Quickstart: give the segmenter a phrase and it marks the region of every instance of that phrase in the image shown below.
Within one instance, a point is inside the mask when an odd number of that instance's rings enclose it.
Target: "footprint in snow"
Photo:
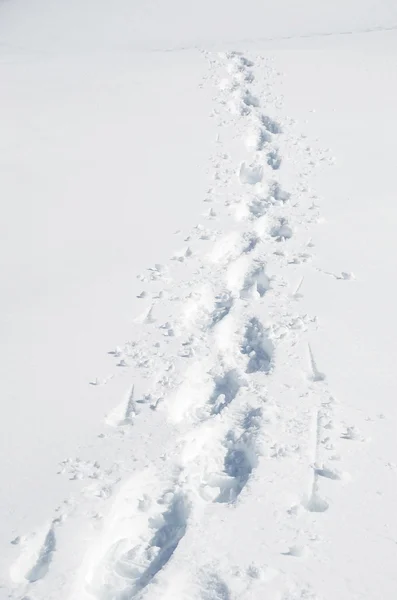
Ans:
[[[254,265],[251,271],[246,274],[243,285],[240,291],[240,298],[248,298],[256,294],[262,298],[270,288],[270,280],[266,273],[265,266],[263,265]]]
[[[277,170],[280,168],[282,161],[281,157],[278,152],[277,149],[272,149],[274,150],[269,151],[267,155],[267,163],[273,170]]]
[[[261,165],[257,165],[253,164],[249,165],[245,162],[242,162],[239,169],[239,178],[241,183],[244,184],[255,185],[262,181],[263,175],[263,168]]]
[[[21,539],[19,544],[21,548],[20,555],[11,567],[10,572],[11,579],[15,582],[20,583],[28,582],[33,583],[43,578],[49,570],[56,547],[55,522],[47,529],[45,529]]]
[[[257,127],[248,133],[245,140],[245,145],[249,151],[262,151],[266,145],[272,141],[272,137],[270,133],[266,129],[261,127]]]
[[[280,218],[277,224],[273,226],[269,234],[278,241],[284,241],[293,237],[293,231],[289,224],[287,218]]]
[[[99,555],[86,576],[87,591],[99,598],[112,598],[112,600],[130,600],[141,594],[143,590],[149,586],[156,576],[168,563],[186,532],[190,506],[184,494],[178,489],[169,489],[156,500],[139,485],[139,481],[133,480],[121,489],[107,528],[105,522],[103,545],[99,542]],[[149,488],[154,483],[149,481]]]
[[[264,114],[262,114],[260,118],[260,120],[262,124],[269,133],[278,135],[282,133],[282,127],[280,123],[273,119],[269,116]]]
[[[235,429],[228,431],[222,444],[225,450],[223,458],[223,467],[221,472],[214,472],[205,478],[203,482],[203,497],[207,500],[218,503],[234,504],[247,484],[253,471],[257,466],[261,451],[258,442],[262,425],[263,415],[262,409],[248,406]],[[216,494],[208,493],[208,488],[213,488]]]
[[[243,339],[240,350],[242,354],[249,356],[246,368],[246,373],[249,374],[259,372],[270,372],[273,350],[273,345],[269,338],[268,334],[263,326],[255,316],[247,323]]]

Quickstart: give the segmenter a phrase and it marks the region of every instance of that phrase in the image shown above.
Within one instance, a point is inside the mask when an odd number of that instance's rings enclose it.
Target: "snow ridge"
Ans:
[[[282,115],[282,99],[273,96],[272,83],[279,76],[268,59],[233,52],[218,55],[206,54],[215,95],[213,115],[218,131],[212,163],[212,184],[206,195],[204,221],[184,238],[183,247],[164,265],[156,264],[141,276],[143,312],[134,325],[133,340],[111,351],[116,365],[112,376],[93,380],[99,389],[126,382],[125,395],[105,420],[104,442],[116,461],[104,470],[93,461],[72,466],[90,483],[56,512],[61,515],[39,534],[17,540],[22,552],[10,569],[16,597],[114,600],[184,598],[225,600],[258,597],[286,599],[319,597],[305,580],[305,569],[289,568],[291,556],[302,560],[314,552],[320,514],[332,510],[332,485],[344,484],[348,478],[339,467],[339,447],[347,440],[363,440],[351,424],[342,421],[342,409],[330,392],[326,375],[316,361],[315,342],[319,327],[316,317],[299,312],[313,250],[309,231],[321,221],[316,197],[308,185],[316,164],[329,166],[329,155],[312,152],[303,134],[294,134],[294,122]],[[237,529],[252,505],[260,506],[269,544],[255,563],[239,564],[221,556],[235,525]],[[260,530],[252,529],[250,536],[260,538]]]

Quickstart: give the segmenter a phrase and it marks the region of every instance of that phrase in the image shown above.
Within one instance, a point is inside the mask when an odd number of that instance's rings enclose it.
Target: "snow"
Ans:
[[[107,377],[106,353],[128,330],[141,301],[136,298],[140,290],[136,275],[148,265],[173,253],[175,247],[174,230],[193,226],[205,190],[206,142],[212,133],[206,118],[211,105],[198,87],[205,67],[196,55],[179,62],[158,54],[150,60],[132,58],[129,66],[93,65],[66,60],[2,65],[2,167],[3,197],[7,210],[1,232],[2,280],[6,282],[1,299],[3,343],[1,349],[3,391],[7,408],[7,420],[2,420],[0,442],[6,479],[12,478],[16,494],[5,499],[7,513],[16,509],[17,517],[29,520],[21,526],[33,528],[24,500],[25,489],[31,489],[42,520],[66,491],[46,484],[56,465],[96,432],[105,408],[86,386],[103,369]],[[192,121],[189,105],[201,96],[202,100]],[[171,77],[181,82],[177,89],[165,85]],[[191,189],[191,182],[198,173],[202,181]],[[163,88],[160,101],[154,89]],[[133,72],[137,64],[137,75],[130,78],[129,69]],[[180,93],[187,101],[181,106]],[[0,537],[7,541],[10,531]],[[174,209],[166,198],[174,200]]]
[[[389,1],[281,2],[204,2],[188,5],[177,0],[145,3],[12,0],[0,5],[1,132],[0,155],[3,207],[1,246],[2,413],[0,438],[2,496],[0,528],[0,598],[19,600],[129,600],[133,598],[199,600],[395,598],[396,592],[397,494],[394,377],[397,288],[394,282],[396,225],[394,161],[397,151],[397,123],[395,118],[397,6]]]

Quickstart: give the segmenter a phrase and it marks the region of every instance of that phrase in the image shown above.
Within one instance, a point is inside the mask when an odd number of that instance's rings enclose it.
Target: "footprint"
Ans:
[[[244,67],[248,67],[249,68],[254,66],[254,65],[253,61],[250,60],[245,57],[237,52],[235,52],[234,56],[239,58],[238,59],[239,63]]]
[[[262,181],[263,177],[263,166],[254,164],[249,165],[245,162],[242,162],[240,166],[239,173],[239,179],[242,184],[256,185],[258,183]]]
[[[226,57],[230,60],[228,67],[229,68],[240,70],[246,67],[250,68],[254,66],[253,62],[245,57],[241,52],[236,51],[232,51],[227,53]]]
[[[256,294],[262,298],[270,288],[270,282],[269,278],[266,273],[264,265],[259,265],[253,267],[252,271],[247,274],[245,278],[243,286],[240,292],[240,298],[246,298]]]
[[[246,374],[254,373],[259,371],[264,372],[269,372],[271,366],[273,350],[273,345],[268,336],[263,326],[258,319],[255,317],[250,320],[246,326],[244,337],[240,350],[242,354],[246,355],[249,357],[246,369]]]
[[[205,361],[199,360],[189,365],[186,371],[182,382],[168,398],[164,406],[168,413],[169,417],[172,421],[177,423],[184,422],[199,422],[204,421],[216,410],[215,405],[208,402],[209,398],[213,397],[216,386],[214,382],[214,377],[210,375],[211,365]],[[212,402],[216,402],[215,398]]]
[[[272,141],[272,137],[270,133],[265,129],[261,127],[258,127],[249,132],[245,140],[245,145],[249,151],[262,151],[266,145]]]
[[[262,124],[269,133],[274,134],[281,134],[282,132],[282,128],[280,124],[276,121],[267,115],[262,114],[260,118]]]
[[[240,425],[235,431],[231,430],[226,436],[224,443],[227,449],[224,459],[223,472],[217,483],[221,491],[215,501],[221,503],[231,503],[235,502],[247,484],[250,477],[254,469],[257,465],[260,452],[257,439],[261,429],[262,421],[262,410],[259,408],[248,407],[243,414]]]
[[[284,203],[288,201],[290,197],[290,193],[283,190],[279,183],[275,181],[272,181],[269,186],[269,190],[268,199],[271,203]]]
[[[224,467],[224,474],[228,477],[220,481],[221,492],[215,502],[224,503],[230,503],[235,502],[247,483],[252,472],[253,468],[250,458],[243,445],[239,446],[232,445],[225,456]]]
[[[258,219],[266,214],[268,210],[270,204],[274,203],[265,198],[262,198],[258,196],[254,196],[248,204],[248,209],[252,219]]]
[[[244,243],[244,245],[242,249],[242,253],[247,254],[248,254],[254,250],[260,241],[259,237],[252,233],[248,233],[243,237]]]
[[[236,231],[232,231],[221,238],[216,242],[208,257],[211,262],[226,266],[236,259],[240,258],[242,254],[247,254],[254,250],[257,245],[260,241],[259,237],[255,234],[251,232],[240,233]]]
[[[254,75],[250,69],[255,65],[251,61],[239,55],[235,54],[232,56],[228,56],[229,62],[226,67],[227,72],[230,74],[237,83],[248,82],[252,82],[254,79]]]
[[[231,93],[231,98],[227,104],[230,113],[241,116],[245,116],[250,114],[252,108],[259,107],[259,100],[254,96],[247,89],[243,90],[237,86],[237,89]],[[244,79],[244,75],[243,77],[234,77],[235,82],[242,83]]]
[[[229,313],[233,305],[233,299],[231,295],[227,292],[225,292],[216,296],[215,302],[215,306],[212,312],[211,317],[211,326],[214,326],[225,318]]]
[[[273,170],[277,170],[280,168],[282,161],[277,149],[272,149],[274,150],[269,151],[267,155],[267,163]]]
[[[214,389],[209,399],[209,403],[211,406],[211,414],[213,415],[220,414],[236,397],[242,385],[241,379],[236,369],[232,369],[225,372],[223,375],[214,377]]]
[[[54,528],[54,523],[49,529],[32,535],[24,539],[21,543],[22,548],[20,556],[12,566],[10,572],[11,579],[16,582],[22,583],[26,581],[33,583],[43,578],[48,572],[56,546],[56,538]]]
[[[242,93],[241,98],[242,96],[242,100],[247,107],[259,107],[259,102],[258,98],[253,95],[248,89],[245,89]]]
[[[278,241],[284,241],[293,237],[293,230],[288,224],[288,220],[285,218],[280,218],[277,224],[273,226],[269,234]]]
[[[270,280],[266,273],[266,268],[264,262],[260,260],[253,260],[246,252],[237,259],[237,260],[230,264],[226,274],[226,281],[227,287],[231,294],[234,298],[238,297],[247,299],[259,296],[262,298],[270,288]]]
[[[199,494],[206,502],[225,503],[231,504],[235,502],[247,484],[253,471],[257,466],[259,457],[263,452],[262,448],[263,440],[261,434],[263,418],[262,409],[248,406],[243,412],[239,420],[231,430],[222,433],[223,441],[219,439],[218,435],[223,428],[222,421],[207,422],[211,427],[204,430],[201,442],[194,438],[191,446],[193,450],[188,456],[190,465],[194,456],[199,458],[201,474],[199,478],[198,487]]]
[[[150,496],[131,489],[132,495],[128,489],[124,499],[121,513],[114,512],[114,520],[109,531],[105,532],[105,543],[110,545],[87,578],[87,590],[99,599],[125,600],[133,598],[149,585],[155,577],[169,562],[186,532],[190,506],[183,492],[178,489],[167,491],[155,502]],[[130,520],[125,511],[130,510]]]

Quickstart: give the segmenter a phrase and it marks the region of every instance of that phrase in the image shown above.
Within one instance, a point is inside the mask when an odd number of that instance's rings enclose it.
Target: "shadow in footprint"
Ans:
[[[240,292],[240,298],[248,298],[254,289],[257,293],[262,298],[270,288],[270,282],[269,278],[266,273],[264,265],[258,265],[250,273],[249,272],[245,278],[243,286]]]
[[[262,408],[258,407],[259,408],[250,408],[245,414],[242,421],[242,426],[245,432],[254,432],[260,429],[262,421],[263,413]]]
[[[231,478],[219,495],[216,502],[223,503],[227,503],[234,502],[238,497],[247,483],[253,469],[253,466],[244,447],[238,447],[232,446],[226,454],[224,461],[224,473]]]
[[[254,317],[247,323],[243,342],[241,346],[241,353],[249,356],[246,372],[248,374],[260,371],[263,372],[269,372],[271,365],[271,361],[273,350],[273,345],[269,339],[264,328],[258,319]]]
[[[271,202],[277,202],[284,203],[288,201],[290,197],[290,193],[283,190],[278,182],[274,181],[269,185],[269,191],[268,200]]]
[[[250,165],[243,161],[240,166],[239,177],[241,184],[245,184],[254,186],[258,183],[262,181],[263,177],[263,166],[259,164],[252,164]]]
[[[272,150],[268,152],[267,157],[267,163],[273,170],[277,170],[280,168],[282,160],[277,150]]]
[[[282,133],[282,128],[280,124],[276,121],[270,117],[266,115],[262,115],[261,118],[262,125],[264,126],[269,133],[274,134],[278,134]]]
[[[225,294],[217,297],[216,299],[214,311],[212,312],[211,319],[211,326],[214,326],[226,317],[229,313],[233,305],[233,298],[229,294]]]
[[[259,457],[256,439],[257,434],[260,430],[263,416],[261,407],[255,408],[248,406],[241,416],[240,427],[236,430],[230,430],[227,434],[223,444],[226,448],[226,453],[223,460],[223,468],[222,473],[214,476],[210,485],[217,487],[219,491],[215,501],[219,503],[231,503],[235,502],[247,484],[250,477],[253,471],[257,466]]]
[[[149,522],[149,539],[140,538],[132,539],[127,537],[117,540],[108,550],[96,573],[94,578],[88,589],[96,598],[118,600],[130,600],[141,593],[152,581],[162,568],[163,569],[172,557],[180,542],[186,533],[189,510],[185,497],[181,493],[176,493],[165,511],[153,517]]]
[[[281,242],[289,239],[293,237],[293,232],[292,228],[288,225],[288,220],[284,218],[280,218],[277,224],[273,226],[269,234],[278,241]]]
[[[248,254],[254,250],[260,241],[260,240],[257,236],[253,235],[247,238],[245,247],[242,249],[244,254]]]
[[[137,587],[141,590],[147,586],[155,576],[168,562],[172,556],[186,532],[187,526],[187,508],[185,498],[180,495],[176,495],[169,508],[162,516],[163,524],[156,532],[149,545],[148,554],[154,554],[155,556],[147,568],[142,574],[137,583]]]
[[[44,542],[40,550],[39,555],[36,562],[30,570],[25,576],[27,580],[31,583],[33,583],[43,578],[46,574],[49,568],[52,558],[54,552],[56,548],[56,540],[54,531],[51,527],[48,532],[44,540]]]
[[[240,389],[241,383],[238,372],[234,369],[228,371],[222,376],[214,378],[215,387],[209,401],[212,406],[211,414],[218,414],[233,401]]]

